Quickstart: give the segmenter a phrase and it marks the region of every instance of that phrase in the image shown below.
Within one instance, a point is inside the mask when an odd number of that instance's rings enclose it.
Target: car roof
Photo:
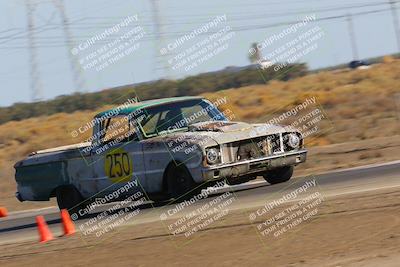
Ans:
[[[200,99],[204,99],[203,97],[197,96],[188,96],[184,97],[175,97],[167,98],[155,99],[143,101],[138,102],[127,105],[123,105],[123,104],[114,108],[98,113],[95,117],[97,118],[105,116],[110,116],[107,114],[120,115],[128,115],[136,111],[141,109],[160,105],[165,104],[173,103],[190,100]]]

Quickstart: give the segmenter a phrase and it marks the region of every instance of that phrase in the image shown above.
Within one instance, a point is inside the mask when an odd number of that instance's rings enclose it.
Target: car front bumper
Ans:
[[[306,161],[307,149],[303,149],[301,150],[278,154],[270,156],[254,159],[231,163],[224,163],[207,167],[202,170],[203,179],[206,181],[212,180],[216,180],[252,175],[256,175],[259,173],[276,168],[296,165]]]

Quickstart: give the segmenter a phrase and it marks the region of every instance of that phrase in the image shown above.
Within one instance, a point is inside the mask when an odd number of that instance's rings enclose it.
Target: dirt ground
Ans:
[[[45,244],[30,242],[11,245],[5,245],[0,248],[0,266],[84,266],[88,265],[105,266],[271,266],[397,266],[400,258],[400,190],[396,188],[324,199],[316,215],[277,237],[262,237],[255,226],[258,222],[251,224],[248,217],[253,210],[236,211],[229,214],[219,223],[196,233],[190,243],[181,242],[185,237],[170,236],[161,222],[145,224],[120,228],[112,237],[94,245],[82,241],[80,234],[65,238],[60,238]]]

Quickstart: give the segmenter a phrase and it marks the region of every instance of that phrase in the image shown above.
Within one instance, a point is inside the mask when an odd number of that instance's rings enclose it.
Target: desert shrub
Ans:
[[[66,95],[60,96],[52,100],[33,103],[17,103],[9,107],[4,107],[0,108],[0,124],[13,120],[17,121],[29,118],[59,113],[63,112],[68,113],[85,110],[94,110],[105,105],[116,105],[124,103],[126,99],[137,97],[141,100],[170,97],[175,96],[198,95],[207,92],[214,92],[231,88],[237,88],[250,85],[261,84],[273,80],[280,80],[287,81],[307,74],[307,66],[304,64],[294,64],[275,72],[272,67],[265,70],[259,70],[255,67],[251,66],[236,70],[228,69],[221,71],[201,74],[174,81],[170,80],[160,80],[148,83],[144,83],[136,85],[130,85],[104,90],[100,92],[81,94]]]

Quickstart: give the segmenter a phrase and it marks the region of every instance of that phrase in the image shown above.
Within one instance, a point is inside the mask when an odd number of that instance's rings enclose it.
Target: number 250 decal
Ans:
[[[120,148],[119,149],[113,150],[108,153],[105,158],[105,164],[104,166],[106,175],[110,178],[111,181],[115,183],[126,182],[130,181],[132,177],[133,171],[133,166],[132,161],[128,153],[124,149]]]

